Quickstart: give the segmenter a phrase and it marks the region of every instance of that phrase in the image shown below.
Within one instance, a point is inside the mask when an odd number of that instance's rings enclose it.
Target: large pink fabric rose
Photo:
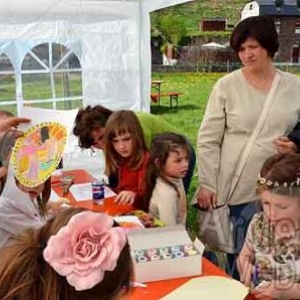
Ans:
[[[58,233],[50,238],[43,254],[45,259],[55,270],[59,274],[66,277],[69,284],[79,291],[89,289],[93,287],[97,284],[102,281],[105,271],[112,271],[116,266],[119,255],[126,243],[126,236],[121,227],[112,227],[113,223],[113,219],[106,214],[96,213],[90,211],[86,211],[73,216],[70,220],[67,226],[61,228]]]

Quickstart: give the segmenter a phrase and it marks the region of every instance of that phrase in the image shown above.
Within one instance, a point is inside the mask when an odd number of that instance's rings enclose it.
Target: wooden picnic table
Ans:
[[[160,104],[160,98],[161,90],[161,86],[163,82],[162,80],[152,80],[151,83],[151,88],[157,92],[155,93],[157,96],[156,102],[157,102],[159,106]]]

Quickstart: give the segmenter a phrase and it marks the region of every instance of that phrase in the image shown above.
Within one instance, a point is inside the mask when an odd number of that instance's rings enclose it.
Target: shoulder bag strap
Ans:
[[[247,160],[255,141],[259,134],[266,119],[275,95],[281,76],[277,70],[269,92],[266,99],[261,113],[255,127],[252,132],[244,148],[239,160],[234,177],[232,181],[229,196],[224,204],[228,203],[232,195],[244,168]]]

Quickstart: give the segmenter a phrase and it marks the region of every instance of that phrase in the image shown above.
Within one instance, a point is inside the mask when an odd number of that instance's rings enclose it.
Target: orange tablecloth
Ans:
[[[94,203],[93,199],[82,201],[76,201],[70,192],[66,196],[70,202],[71,205],[75,207],[80,207],[99,212],[104,212],[108,214],[113,216],[121,214],[130,212],[135,209],[131,205],[127,205],[119,204],[114,203],[114,197],[106,198],[103,205],[99,205]],[[51,181],[57,183],[63,176],[70,175],[74,177],[74,184],[87,183],[92,181],[94,177],[84,170],[79,169],[81,170],[64,171],[62,176],[53,176]],[[57,186],[52,189],[60,196],[62,197],[63,191],[61,186]]]
[[[156,300],[168,294],[181,285],[188,281],[192,277],[181,278],[154,282],[147,284],[147,288],[135,288],[131,294],[129,300]],[[116,215],[129,212],[135,209],[129,205],[121,205],[114,203],[114,197],[105,199],[104,205],[100,205],[94,204],[93,200],[81,201],[76,201],[70,192],[67,196],[69,200],[71,205],[77,207],[82,207],[94,211],[105,212],[111,215]],[[71,171],[64,171],[63,176],[70,175],[74,176],[74,184],[85,183],[90,182],[94,179],[91,175],[84,170],[73,170]],[[204,257],[202,260],[202,276],[217,275],[224,276],[228,276],[223,270],[217,267],[206,259]],[[53,188],[58,195],[61,196],[63,192],[61,187],[59,186]],[[57,176],[56,176],[52,178],[52,182],[56,182],[62,178]],[[249,295],[245,300],[255,300],[255,298]],[[225,294],[224,296],[224,300],[227,300]]]
[[[182,278],[160,281],[148,283],[146,288],[135,288],[128,299],[133,300],[156,300],[168,294],[189,280],[194,277],[186,277]],[[228,276],[224,271],[207,260],[208,259],[202,258],[202,276],[218,275],[228,277]],[[254,296],[249,295],[245,300],[255,300]],[[225,294],[224,296],[224,300],[228,300]],[[205,300],[210,300],[208,299],[202,299]]]

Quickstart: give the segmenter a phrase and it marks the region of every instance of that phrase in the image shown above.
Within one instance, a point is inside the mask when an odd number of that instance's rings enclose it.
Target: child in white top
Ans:
[[[182,178],[184,177],[188,169],[189,159],[189,147],[186,140],[183,136],[173,133],[164,133],[156,136],[152,142],[150,152],[150,159],[147,168],[145,196],[144,198],[145,206],[149,208],[150,215],[161,220],[167,225],[185,224],[186,220],[187,210],[186,195],[184,190]]]
[[[263,165],[257,183],[257,190],[261,200],[263,211],[254,216],[249,226],[246,238],[245,243],[239,256],[238,263],[241,281],[247,285],[253,287],[253,293],[257,299],[300,299],[300,154],[291,154],[281,155],[277,154],[269,158]]]
[[[50,197],[51,191],[51,178],[38,186],[31,188],[26,187],[19,183],[15,177],[12,170],[12,166],[10,166],[8,170],[7,182],[6,183],[2,194],[0,197],[0,248],[6,246],[12,242],[15,235],[17,235],[29,228],[38,228],[44,224],[47,208],[47,203]]]

